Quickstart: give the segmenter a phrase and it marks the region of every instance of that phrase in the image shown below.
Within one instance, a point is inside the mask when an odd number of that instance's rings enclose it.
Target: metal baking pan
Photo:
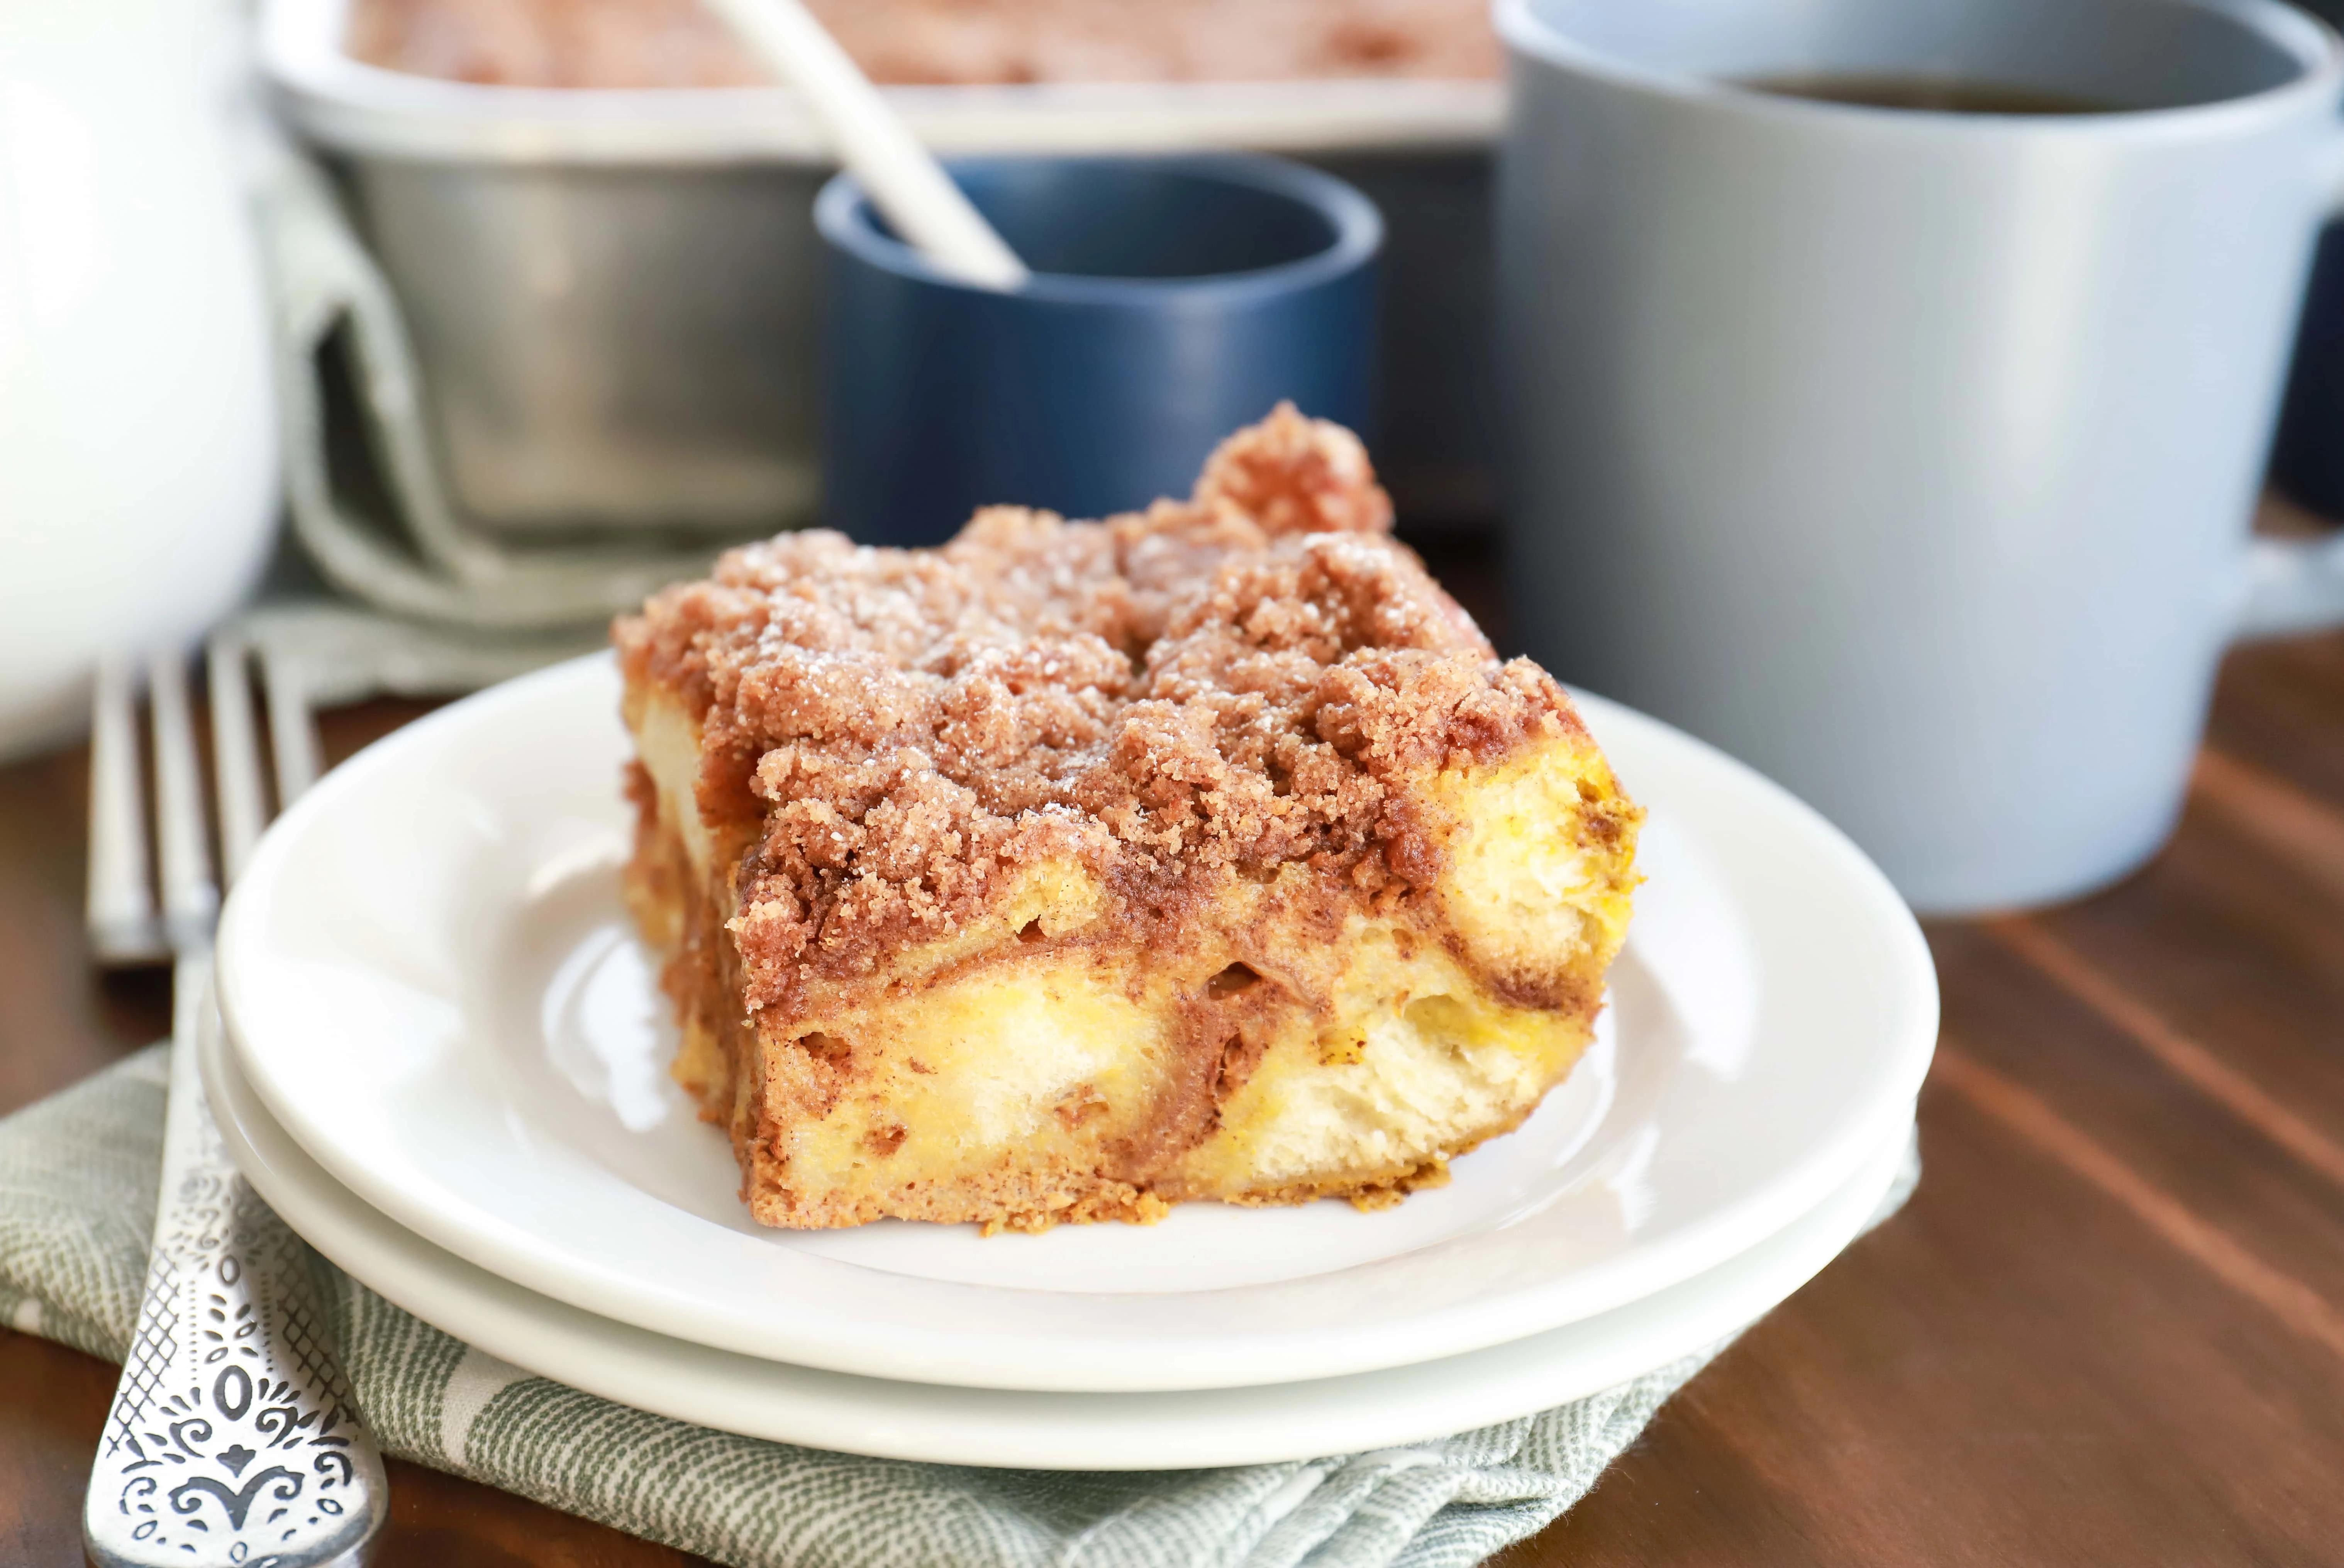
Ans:
[[[810,520],[818,508],[813,357],[819,255],[811,198],[833,168],[820,132],[783,88],[616,90],[516,88],[448,81],[378,69],[344,53],[348,0],[266,0],[259,35],[263,68],[289,124],[338,165],[359,224],[409,317],[441,461],[456,503],[480,526],[525,535],[623,527],[744,536]],[[1498,82],[1337,80],[1268,83],[1064,85],[887,89],[919,132],[938,151],[1167,152],[1239,147],[1294,155],[1354,181],[1385,209],[1384,387],[1376,452],[1405,510],[1430,516],[1475,512],[1490,504],[1489,148],[1503,114]]]

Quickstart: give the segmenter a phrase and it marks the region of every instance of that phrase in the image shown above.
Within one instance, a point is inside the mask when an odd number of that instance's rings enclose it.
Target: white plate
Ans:
[[[1598,1048],[1523,1129],[1456,1162],[1453,1184],[1373,1215],[1332,1201],[1278,1211],[1187,1204],[1153,1228],[1099,1225],[981,1240],[972,1228],[885,1222],[841,1232],[768,1231],[748,1220],[724,1139],[696,1121],[665,1075],[664,1010],[621,912],[617,885],[631,825],[615,784],[626,750],[611,662],[598,656],[491,689],[400,731],[331,774],[271,829],[224,916],[217,968],[229,1038],[271,1112],[334,1177],[403,1225],[500,1276],[600,1315],[723,1350],[872,1376],[1019,1389],[1157,1390],[1278,1382],[1397,1366],[1518,1339],[1651,1295],[1776,1232],[1848,1180],[1909,1112],[1934,1043],[1937,1004],[1928,951],[1903,904],[1861,854],[1811,811],[1735,762],[1656,722],[1593,699],[1583,709],[1629,789],[1651,809],[1641,903]]]
[[[1859,1231],[1894,1180],[1911,1133],[1908,1121],[1814,1210],[1721,1266],[1630,1306],[1513,1343],[1398,1369],[1285,1385],[1155,1393],[1047,1393],[927,1385],[826,1372],[715,1350],[628,1327],[546,1299],[466,1263],[400,1228],[335,1181],[268,1116],[206,1010],[204,1071],[214,1111],[237,1162],[264,1198],[320,1251],[385,1298],[495,1357],[581,1390],[672,1418],[755,1437],[886,1458],[1039,1469],[1120,1470],[1192,1468],[1303,1459],[1423,1441],[1541,1411],[1616,1384],[1705,1348],[1765,1312],[1817,1272]]]

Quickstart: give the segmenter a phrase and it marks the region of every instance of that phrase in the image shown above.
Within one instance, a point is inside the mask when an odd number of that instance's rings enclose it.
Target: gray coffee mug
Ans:
[[[1514,90],[1500,176],[1500,262],[1517,627],[1557,673],[1672,720],[1754,763],[1834,818],[1925,911],[1970,911],[2065,899],[2121,876],[2156,850],[2177,819],[2219,655],[2229,640],[2344,621],[2344,544],[2250,542],[2248,528],[2309,254],[2344,162],[2344,45],[2319,22],[2269,0],[1497,0]],[[1956,78],[2121,106],[2119,112],[2016,116],[1850,106],[1733,85],[1786,75]]]

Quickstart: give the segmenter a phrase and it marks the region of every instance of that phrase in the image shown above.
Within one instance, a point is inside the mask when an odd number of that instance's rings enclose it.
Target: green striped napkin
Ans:
[[[740,1568],[1460,1568],[1541,1529],[1583,1494],[1655,1412],[1721,1345],[1599,1394],[1541,1414],[1432,1442],[1306,1462],[1206,1471],[1095,1474],[1008,1471],[876,1460],[747,1439],[638,1412],[521,1372],[441,1333],[322,1263],[356,1393],[386,1452],[514,1492],[553,1507]],[[159,1164],[167,1060],[158,1046],[0,1122],[0,1322],[117,1362],[123,1354],[141,1290]],[[1918,1177],[1915,1156],[1879,1213],[1894,1212]]]

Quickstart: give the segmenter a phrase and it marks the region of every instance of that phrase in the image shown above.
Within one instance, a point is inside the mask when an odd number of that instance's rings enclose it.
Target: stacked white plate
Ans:
[[[409,727],[332,773],[271,830],[223,919],[217,979],[225,1022],[205,1042],[213,1107],[253,1184],[318,1250],[392,1302],[516,1366],[659,1413],[754,1436],[903,1459],[1069,1469],[1220,1466],[1394,1445],[1521,1415],[1604,1388],[1710,1344],[1766,1312],[1821,1269],[1860,1231],[1898,1169],[1936,1030],[1935,979],[1924,940],[1893,890],[1847,840],[1777,788],[1678,731],[1591,697],[1581,709],[1630,791],[1649,809],[1637,914],[1596,1047],[1525,1127],[1456,1161],[1452,1184],[1372,1214],[1334,1201],[1272,1211],[1187,1204],[1155,1227],[1073,1226],[1034,1237],[887,1221],[844,1232],[768,1231],[741,1208],[731,1150],[666,1078],[667,1010],[619,897],[631,824],[617,787],[626,751],[611,663],[597,657],[497,688]]]

